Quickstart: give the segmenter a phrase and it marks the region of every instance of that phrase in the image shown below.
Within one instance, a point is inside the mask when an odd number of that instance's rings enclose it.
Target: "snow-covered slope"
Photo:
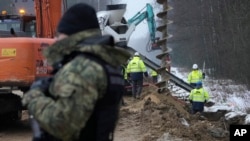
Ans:
[[[234,117],[229,115],[239,115],[246,114],[245,122],[249,124],[250,122],[250,114],[249,116],[250,108],[250,102],[249,104],[250,98],[250,92],[245,86],[236,84],[230,80],[216,80],[207,76],[203,82],[204,87],[209,93],[211,97],[211,101],[215,102],[215,105],[211,107],[205,107],[205,111],[209,112],[215,112],[219,110],[225,110],[230,112],[231,111],[232,112],[225,116],[228,118]],[[181,69],[177,68],[171,68],[173,73],[178,77],[184,80],[185,81],[187,81],[187,78],[188,72],[182,72],[178,71]],[[178,93],[185,96],[189,94],[183,90],[179,90]],[[172,91],[177,91],[173,89],[172,89]]]
[[[246,87],[236,84],[230,80],[215,80],[208,75],[204,81],[204,87],[207,89],[211,96],[211,101],[213,101],[217,104],[209,108],[205,108],[206,111],[226,110],[231,111],[235,111],[236,114],[241,112],[246,113],[250,112],[250,91]],[[133,33],[130,39],[128,46],[132,47],[155,62],[159,63],[159,61],[154,57],[162,51],[159,50],[157,51],[147,52],[147,42],[144,42],[149,40],[149,33],[146,20],[136,27],[136,29]],[[150,3],[154,8],[155,14],[161,10],[161,7],[153,0],[138,0],[134,1],[130,0],[117,0],[116,3],[127,3],[127,9],[125,15],[126,20],[130,18],[138,12],[144,7],[145,7],[146,3]],[[172,68],[172,72],[177,76],[187,82],[187,76],[188,72],[182,72],[180,73],[178,68]],[[177,91],[184,96],[189,95],[186,91],[174,88],[172,91]],[[250,122],[250,118],[245,120]],[[156,16],[156,20],[158,20]],[[250,117],[249,115],[246,117]]]

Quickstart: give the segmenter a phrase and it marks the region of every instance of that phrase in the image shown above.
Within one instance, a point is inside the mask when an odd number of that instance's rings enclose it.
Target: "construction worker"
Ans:
[[[195,88],[197,82],[202,81],[203,77],[203,73],[198,69],[198,65],[197,64],[193,64],[192,69],[192,70],[188,75],[188,82],[191,86]]]
[[[126,63],[122,64],[121,68],[122,66],[122,73],[124,80],[124,82],[125,86],[129,85],[128,78],[127,68],[127,64]]]
[[[122,64],[121,67],[122,71],[121,72],[123,76],[124,82],[124,91],[123,95],[126,94],[127,90],[126,92],[126,86],[128,86],[129,85],[127,71],[127,67],[126,69],[127,65],[126,63]],[[124,100],[124,98],[122,98],[122,105],[125,106],[126,104]]]
[[[209,99],[209,95],[207,91],[202,87],[202,82],[200,81],[196,83],[196,85],[195,89],[191,90],[189,97],[189,100],[192,105],[192,113],[194,114],[198,112],[202,113],[204,109],[204,103],[206,103]]]
[[[158,75],[158,74],[155,70],[151,70],[150,73],[151,78],[152,76],[152,81],[153,83],[157,83]]]
[[[129,62],[127,66],[127,70],[128,76],[132,82],[132,93],[133,97],[138,99],[140,98],[143,85],[143,74],[145,77],[149,77],[148,76],[147,70],[143,61],[141,60],[138,52],[135,52],[134,57]]]
[[[130,55],[127,51],[121,48],[114,47],[114,41],[113,37],[108,35],[102,36],[99,26],[98,20],[94,8],[84,3],[78,3],[67,10],[62,17],[57,28],[58,35],[54,44],[44,50],[44,55],[47,59],[49,64],[53,67],[54,75],[49,79],[42,79],[34,82],[28,92],[24,94],[22,102],[32,116],[39,124],[43,132],[35,133],[34,140],[38,140],[42,138],[47,141],[80,141],[84,140],[89,141],[112,141],[115,127],[117,122],[122,96],[122,92],[124,88],[123,78],[121,74],[120,65],[128,60]]]

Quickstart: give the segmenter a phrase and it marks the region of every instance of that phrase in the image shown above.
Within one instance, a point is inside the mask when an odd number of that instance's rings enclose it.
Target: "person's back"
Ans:
[[[192,104],[192,112],[193,114],[197,112],[203,112],[204,108],[204,103],[206,103],[209,99],[209,95],[207,91],[202,87],[202,82],[200,81],[196,83],[196,88],[195,88],[192,90],[191,91],[189,97],[189,99]]]
[[[127,66],[127,73],[131,74],[130,75],[131,80],[142,80],[143,78],[143,74],[146,73],[146,68],[144,62],[140,59],[139,55],[135,55],[132,60],[131,59]]]
[[[132,94],[134,98],[140,98],[141,93],[143,84],[143,75],[147,77],[148,77],[148,75],[144,62],[140,59],[139,54],[140,53],[136,52],[132,60],[131,59],[127,66],[127,70],[128,76],[132,82]]]
[[[44,84],[33,85],[29,91],[24,96],[23,103],[33,115],[43,129],[54,137],[64,141],[90,140],[97,141],[111,141],[118,115],[124,83],[119,66],[129,58],[129,53],[122,49],[114,47],[114,39],[110,36],[102,36],[99,28],[99,24],[97,19],[95,10],[88,5],[80,3],[70,8],[63,16],[58,26],[58,33],[59,31],[58,41],[44,51],[44,55],[53,67],[55,72],[52,82],[45,87]]]
[[[197,64],[193,64],[192,70],[188,75],[188,79],[187,80],[190,85],[194,87],[195,87],[197,82],[202,81],[203,77],[203,76],[202,72],[198,69],[198,65]]]

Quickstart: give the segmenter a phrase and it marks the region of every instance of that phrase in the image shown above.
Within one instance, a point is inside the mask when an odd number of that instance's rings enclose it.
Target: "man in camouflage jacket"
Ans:
[[[120,65],[127,61],[130,56],[124,49],[114,47],[110,37],[102,37],[97,19],[93,8],[85,4],[80,3],[72,7],[65,13],[60,22],[58,28],[59,35],[58,37],[58,41],[43,51],[44,55],[47,59],[48,63],[53,66],[65,60],[65,56],[70,56],[62,66],[55,74],[50,83],[41,81],[40,83],[36,82],[32,85],[30,90],[24,94],[23,103],[38,122],[42,129],[58,139],[65,141],[86,140],[112,140],[112,136],[116,121],[117,121],[117,113],[119,110],[119,102],[122,98],[118,97],[120,91],[110,85],[119,88],[121,84],[119,80],[123,80],[118,77]],[[108,131],[108,135],[100,133],[100,128],[103,128],[110,127],[103,132]],[[106,123],[102,121],[101,117],[104,119],[113,120]],[[115,95],[109,94],[113,91]],[[71,55],[76,53],[81,55]],[[84,19],[80,16],[85,16],[85,19]],[[113,73],[110,78],[110,73]]]

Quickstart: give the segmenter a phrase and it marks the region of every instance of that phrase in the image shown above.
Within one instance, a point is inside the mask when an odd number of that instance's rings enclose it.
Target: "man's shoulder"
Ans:
[[[77,56],[66,65],[68,66],[64,67],[65,72],[66,71],[72,71],[81,75],[89,75],[89,76],[93,75],[98,76],[102,76],[104,71],[103,65],[102,62],[99,62],[92,58],[87,57],[82,55],[79,55]]]

